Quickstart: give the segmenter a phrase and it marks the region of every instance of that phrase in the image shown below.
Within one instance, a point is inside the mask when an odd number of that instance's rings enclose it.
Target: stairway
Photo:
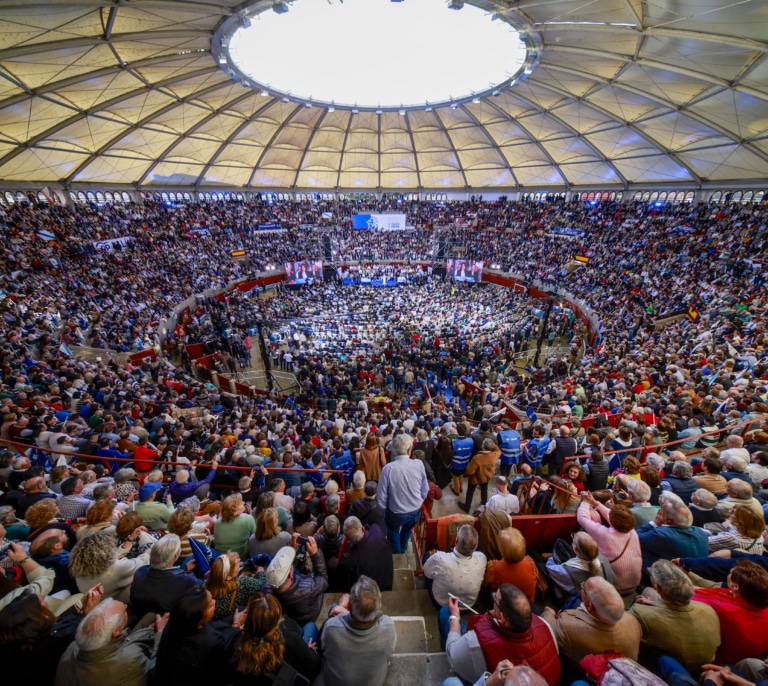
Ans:
[[[394,571],[393,590],[382,592],[382,612],[394,620],[397,636],[395,652],[390,659],[385,686],[439,686],[445,678],[453,675],[446,654],[441,649],[437,620],[438,612],[431,601],[427,590],[416,587],[421,584],[414,576],[413,571],[416,567],[415,558],[409,546],[409,553],[394,556]],[[341,597],[340,593],[325,594],[323,609],[317,621],[319,627],[324,622],[331,607]]]

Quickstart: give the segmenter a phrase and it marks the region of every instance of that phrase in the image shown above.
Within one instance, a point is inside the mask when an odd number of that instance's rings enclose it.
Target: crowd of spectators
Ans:
[[[635,662],[609,662],[611,670],[632,669],[639,683],[653,683],[648,667],[674,685],[703,672],[712,683],[757,683],[766,676],[760,659],[767,650],[768,574],[764,549],[768,420],[764,339],[766,213],[762,207],[482,203],[378,203],[162,205],[78,208],[13,206],[4,210],[0,411],[0,647],[5,675],[44,684],[93,684],[119,673],[124,683],[270,683],[302,676],[317,683],[383,683],[396,640],[394,621],[382,612],[382,593],[393,588],[393,554],[408,551],[413,526],[450,485],[457,498],[452,539],[422,561],[451,667],[464,683],[532,683],[568,683],[599,667],[587,658],[611,649]],[[156,326],[183,299],[290,259],[321,259],[322,237],[330,233],[339,260],[431,260],[441,235],[453,251],[572,293],[602,317],[601,335],[579,360],[569,354],[522,373],[510,357],[542,333],[528,296],[431,277],[389,289],[323,283],[266,299],[239,294],[203,304],[172,338],[178,348],[232,331],[225,352],[240,360],[252,319],[270,332],[275,364],[297,374],[301,391],[287,403],[276,393],[247,399],[222,390],[162,357],[126,365],[68,356],[66,346],[83,344],[123,351],[161,345]],[[572,514],[583,531],[546,552],[527,548],[512,519],[530,511]],[[401,232],[353,232],[345,222],[353,211],[398,209],[417,227]],[[505,400],[540,414],[529,435],[505,415]],[[555,337],[586,337],[565,311],[549,321]],[[346,343],[361,325],[374,326],[370,349],[347,350]],[[326,591],[345,594],[318,629]],[[128,236],[125,246],[97,252],[93,243]],[[463,622],[457,597],[481,612]],[[589,256],[588,266],[568,269],[575,253]],[[228,255],[242,246],[249,262],[233,262]],[[657,319],[683,312],[683,318],[657,328]],[[461,511],[478,515],[478,531]],[[564,238],[558,227],[583,231]],[[585,432],[578,420],[597,417]],[[332,226],[316,226],[331,211]]]

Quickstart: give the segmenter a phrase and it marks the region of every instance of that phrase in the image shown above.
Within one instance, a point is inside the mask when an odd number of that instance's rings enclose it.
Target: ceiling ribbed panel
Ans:
[[[768,13],[762,0],[722,3],[715,0],[567,0],[556,2],[521,0],[510,10],[506,1],[477,0],[484,10],[505,12],[540,38],[538,62],[529,75],[500,93],[430,110],[359,112],[286,102],[234,81],[213,58],[211,40],[220,24],[241,7],[241,3],[148,0],[21,3],[0,0],[0,179],[37,182],[195,186],[374,189],[479,189],[617,184],[746,180],[768,178]]]

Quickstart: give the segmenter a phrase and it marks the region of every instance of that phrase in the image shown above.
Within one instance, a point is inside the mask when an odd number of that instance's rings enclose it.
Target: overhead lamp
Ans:
[[[227,71],[228,75],[233,78],[236,76],[234,69],[230,68]]]
[[[246,80],[243,80],[242,82],[242,86],[245,88],[249,88],[250,87],[250,83]]]
[[[451,109],[457,109],[458,105],[457,103],[453,103],[450,105]]]
[[[425,108],[425,112],[432,112],[433,110],[434,109],[430,106],[428,106]]]
[[[352,109],[352,114],[359,114],[359,110],[357,108],[353,108],[355,109]]]
[[[311,102],[306,102],[305,105],[306,108],[312,108],[313,106]]]
[[[378,115],[384,114],[382,113],[384,112],[380,109],[378,109],[374,112]]]
[[[269,96],[269,92],[267,90],[263,89],[261,89],[260,94],[262,96]]]
[[[401,109],[400,108],[399,113],[401,116],[405,116],[406,112],[406,110],[405,109]]]
[[[278,2],[273,4],[272,8],[275,13],[280,14],[286,14],[289,10],[289,5],[284,2]]]
[[[332,105],[327,108],[328,113],[329,112],[335,112],[335,107]]]
[[[283,103],[288,103],[290,101],[288,97],[283,97],[282,100]]]
[[[492,95],[494,96],[498,96],[500,95],[500,91],[499,89],[495,89],[492,91]]]
[[[480,99],[476,97],[475,96],[472,100],[472,103],[476,104],[480,102]]]
[[[457,10],[463,9],[464,5],[464,0],[448,0],[447,5],[448,9]]]
[[[238,23],[239,27],[242,29],[247,29],[251,27],[251,23],[250,18],[244,15],[239,18]]]

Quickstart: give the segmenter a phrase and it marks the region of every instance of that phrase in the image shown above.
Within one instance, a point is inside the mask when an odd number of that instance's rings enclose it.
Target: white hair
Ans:
[[[107,598],[97,605],[85,618],[77,628],[75,641],[79,649],[83,651],[92,651],[104,647],[112,640],[112,636],[123,621],[123,611],[118,611],[123,604],[111,598]]]
[[[158,570],[167,569],[173,566],[181,550],[181,545],[179,537],[175,534],[167,534],[153,545],[150,552],[150,563],[152,568]]]

